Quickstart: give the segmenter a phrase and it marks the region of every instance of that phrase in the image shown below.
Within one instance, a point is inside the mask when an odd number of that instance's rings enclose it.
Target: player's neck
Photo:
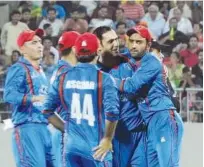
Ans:
[[[67,56],[63,56],[61,59],[69,63],[70,65],[75,66],[77,62],[77,60],[75,56],[74,55],[71,55]]]
[[[40,64],[40,59],[36,60],[34,60],[28,57],[24,56],[25,59],[33,66],[38,68]]]

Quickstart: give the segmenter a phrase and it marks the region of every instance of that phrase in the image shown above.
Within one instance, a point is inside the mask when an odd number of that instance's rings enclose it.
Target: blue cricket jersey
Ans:
[[[136,99],[134,94],[132,95],[124,93],[121,93],[120,96],[120,121],[128,130],[132,130],[135,129],[141,125],[142,125],[143,121],[141,114],[138,108],[138,103],[137,105]],[[130,57],[129,62],[120,64],[118,67],[114,68],[110,71],[110,73],[114,78],[123,79],[129,77],[131,77],[133,74],[137,69],[139,65],[139,63],[137,64],[135,60],[132,57],[131,59]]]
[[[105,119],[110,121],[114,121],[118,120],[119,116],[119,103],[118,92],[114,80],[110,75],[103,72],[97,69],[95,65],[84,63],[79,63],[74,67],[68,70],[57,78],[51,86],[49,90],[48,97],[45,103],[44,109],[46,115],[46,111],[54,111],[59,104],[63,105],[69,116],[66,121],[65,132],[66,137],[67,135],[66,145],[66,149],[68,153],[73,153],[87,158],[93,160],[93,154],[92,149],[98,145],[100,141],[104,134],[105,126]],[[111,159],[111,155],[110,153],[106,156],[105,160]]]
[[[11,104],[12,108],[12,121],[14,125],[18,125],[20,124],[32,122],[39,123],[48,123],[47,119],[43,116],[42,111],[42,105],[44,105],[40,102],[31,103],[31,99],[33,95],[47,95],[48,89],[48,82],[42,68],[37,69],[32,66],[26,59],[22,58],[20,58],[20,60],[9,68],[6,79],[4,91],[4,101]]]
[[[167,83],[167,73],[163,65],[158,59],[156,56],[150,53],[145,53],[144,57],[141,59],[140,66],[136,72],[135,72],[131,78],[124,79],[121,85],[122,91],[128,93],[138,93],[138,97],[139,96],[141,95],[137,92],[139,91],[145,86],[149,88],[146,96],[142,97],[138,100],[139,105],[139,109],[145,122],[148,123],[154,114],[160,111],[168,110],[171,109],[175,109],[170,96]]]
[[[50,84],[53,84],[55,79],[61,74],[67,70],[68,69],[73,67],[67,62],[63,60],[59,60],[57,65],[50,80]],[[63,120],[65,120],[67,116],[67,112],[63,109],[63,106],[59,106],[56,111],[60,116]]]

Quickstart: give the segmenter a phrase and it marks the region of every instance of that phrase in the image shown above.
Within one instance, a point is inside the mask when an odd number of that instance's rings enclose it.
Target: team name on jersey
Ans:
[[[90,89],[88,90],[93,89],[94,89],[95,85],[96,84],[92,81],[83,81],[69,80],[71,81],[67,81],[66,85],[66,89]]]

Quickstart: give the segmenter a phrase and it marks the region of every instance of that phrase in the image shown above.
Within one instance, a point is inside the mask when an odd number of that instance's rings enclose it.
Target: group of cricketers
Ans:
[[[7,76],[5,84],[4,97],[5,102],[11,103],[12,109],[12,121],[14,125],[12,137],[12,146],[16,164],[17,167],[179,167],[180,152],[183,134],[183,124],[181,118],[177,112],[170,93],[168,82],[168,70],[162,62],[163,56],[158,46],[154,48],[152,44],[154,42],[148,28],[142,25],[138,25],[127,30],[127,49],[125,53],[119,53],[119,40],[116,32],[109,27],[103,26],[96,28],[93,33],[88,33],[80,34],[74,31],[64,32],[59,39],[58,44],[59,51],[61,56],[50,80],[48,81],[40,65],[43,53],[43,47],[41,43],[43,32],[41,29],[25,31],[20,34],[17,41],[22,56],[19,61],[10,67]]]

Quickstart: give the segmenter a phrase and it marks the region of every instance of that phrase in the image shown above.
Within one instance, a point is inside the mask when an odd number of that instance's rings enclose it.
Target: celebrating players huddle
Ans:
[[[147,28],[141,25],[132,28],[127,31],[127,44],[128,52],[124,54],[119,53],[119,41],[115,31],[110,28],[105,26],[99,27],[94,30],[93,34],[89,33],[79,34],[73,31],[63,33],[58,42],[61,57],[52,76],[50,81],[48,82],[41,68],[40,63],[42,58],[43,48],[41,42],[43,31],[39,29],[35,31],[25,31],[20,34],[17,41],[19,47],[23,57],[9,69],[6,80],[4,95],[4,100],[12,105],[12,121],[14,125],[12,140],[13,151],[17,167],[178,167],[179,163],[181,144],[183,133],[183,123],[172,101],[168,83],[168,73],[164,65],[162,64],[160,51],[156,52],[151,48],[152,38]]]

